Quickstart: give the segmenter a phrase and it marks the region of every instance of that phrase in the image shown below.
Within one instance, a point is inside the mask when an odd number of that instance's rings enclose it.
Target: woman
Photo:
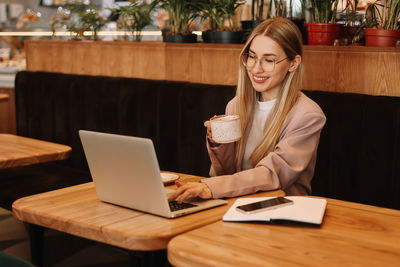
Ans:
[[[238,142],[226,144],[216,144],[213,140],[208,120],[205,124],[207,128],[207,147],[211,161],[210,178],[203,179],[200,183],[185,183],[177,182],[178,189],[168,200],[178,199],[181,203],[188,195],[197,196],[205,199],[209,198],[232,197],[262,191],[281,189],[288,195],[306,195],[311,193],[311,187],[310,183],[313,176],[320,133],[327,119],[317,104],[300,92],[302,73],[302,38],[297,26],[288,19],[280,18],[274,18],[265,21],[256,27],[253,31],[241,52],[241,60],[238,84],[235,98],[230,101],[226,108],[226,114],[239,114],[243,136]]]

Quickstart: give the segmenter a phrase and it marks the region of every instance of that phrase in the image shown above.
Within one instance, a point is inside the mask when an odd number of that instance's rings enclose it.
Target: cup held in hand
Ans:
[[[222,115],[214,117],[210,120],[211,131],[213,140],[218,143],[229,143],[234,142],[240,140],[242,135],[241,130],[240,119],[238,115]]]

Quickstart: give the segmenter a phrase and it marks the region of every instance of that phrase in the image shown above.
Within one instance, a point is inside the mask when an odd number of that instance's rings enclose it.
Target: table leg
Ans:
[[[27,230],[30,241],[31,261],[34,265],[38,267],[42,267],[43,266],[44,246],[44,228],[40,226],[28,223],[24,223],[25,227]]]

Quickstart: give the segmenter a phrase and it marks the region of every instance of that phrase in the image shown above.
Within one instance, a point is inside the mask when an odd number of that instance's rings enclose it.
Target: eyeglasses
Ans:
[[[247,53],[243,53],[241,57],[242,62],[243,64],[246,68],[250,69],[254,68],[257,62],[260,62],[260,64],[264,72],[270,72],[274,71],[275,67],[275,65],[280,63],[285,60],[288,59],[287,57],[278,61],[267,56],[263,56],[259,59],[256,55]]]

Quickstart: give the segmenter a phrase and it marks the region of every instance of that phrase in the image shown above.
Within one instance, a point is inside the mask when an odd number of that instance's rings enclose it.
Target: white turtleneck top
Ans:
[[[264,134],[264,130],[265,122],[268,116],[275,105],[276,99],[271,100],[262,102],[257,101],[254,111],[252,126],[249,133],[249,136],[246,143],[245,148],[242,164],[242,170],[250,169],[254,167],[249,160],[251,155],[262,139]]]

